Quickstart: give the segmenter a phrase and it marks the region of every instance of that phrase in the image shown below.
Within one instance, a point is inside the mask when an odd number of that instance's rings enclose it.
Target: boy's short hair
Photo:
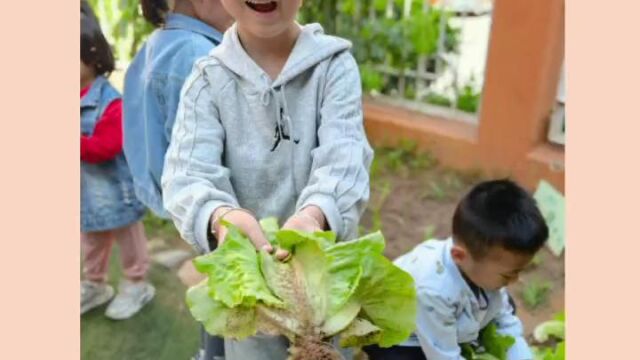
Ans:
[[[492,246],[500,246],[507,250],[528,255],[533,255],[542,247],[548,237],[548,227],[532,196],[514,182],[505,179],[482,182],[474,187],[461,201],[456,208],[453,219],[453,235],[455,240],[463,244],[470,252],[474,259],[481,259]]]
[[[103,34],[99,24],[98,20],[90,6],[86,0],[81,0],[81,61],[85,64],[94,68],[97,75],[108,75],[114,70],[115,66],[114,57],[111,48]]]

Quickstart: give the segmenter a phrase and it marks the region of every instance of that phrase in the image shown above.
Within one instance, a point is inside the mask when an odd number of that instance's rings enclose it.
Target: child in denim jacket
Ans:
[[[232,23],[232,19],[222,7],[219,0],[141,0],[143,14],[150,23],[157,27],[135,56],[126,73],[124,89],[124,150],[133,177],[136,196],[156,215],[163,218],[169,218],[169,213],[164,209],[162,191],[160,184],[164,163],[165,154],[168,147],[180,97],[180,91],[196,60],[206,55],[222,41],[222,33]],[[222,339],[211,337],[202,330],[202,342],[198,360],[213,360],[223,355]]]
[[[83,253],[84,279],[81,284],[81,314],[110,301],[114,294],[114,289],[106,283],[109,260],[113,243],[117,241],[120,247],[125,279],[121,281],[117,295],[107,308],[106,315],[113,319],[125,319],[131,317],[153,298],[155,290],[145,279],[149,264],[144,229],[141,220],[145,210],[134,194],[132,179],[122,149],[122,104],[119,93],[111,85],[106,77],[114,68],[114,59],[110,48],[102,33],[96,18],[86,1],[81,1],[81,33],[80,94],[81,136],[80,140],[81,160],[81,241]]]

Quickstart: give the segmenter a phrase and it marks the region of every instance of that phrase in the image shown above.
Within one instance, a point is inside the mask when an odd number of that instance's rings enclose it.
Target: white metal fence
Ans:
[[[385,0],[386,4],[384,14],[374,10],[373,6],[368,7],[368,19],[382,17],[400,22],[412,16],[412,12],[421,11],[426,15],[431,11],[440,11],[437,27],[438,38],[435,52],[428,55],[420,55],[412,67],[400,66],[393,66],[387,61],[375,64],[372,68],[384,77],[385,83],[393,82],[393,86],[386,88],[379,92],[373,90],[374,96],[377,92],[387,101],[398,103],[411,108],[450,117],[452,111],[443,111],[437,107],[446,107],[454,112],[453,117],[472,122],[478,121],[474,115],[477,111],[483,82],[491,19],[492,1],[481,0],[467,1],[441,0],[436,2],[429,0]],[[458,49],[447,48],[447,36],[458,36]],[[361,18],[362,3],[366,1],[357,1],[354,22]],[[465,96],[466,105],[461,101],[460,96]],[[458,34],[452,34],[448,28],[452,28]],[[415,3],[421,3],[418,8]]]

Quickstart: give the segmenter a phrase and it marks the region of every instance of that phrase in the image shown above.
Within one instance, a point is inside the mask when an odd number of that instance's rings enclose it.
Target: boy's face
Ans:
[[[468,278],[478,286],[486,290],[496,290],[506,286],[518,280],[520,272],[529,264],[534,255],[521,254],[507,250],[500,246],[495,246],[489,249],[483,258],[477,259],[473,258],[467,248],[463,244],[454,244],[451,254],[455,262],[462,270]]]
[[[281,34],[288,29],[294,23],[298,10],[302,4],[302,0],[221,0],[222,4],[236,21],[239,27],[247,31],[253,36],[260,38],[270,38]]]

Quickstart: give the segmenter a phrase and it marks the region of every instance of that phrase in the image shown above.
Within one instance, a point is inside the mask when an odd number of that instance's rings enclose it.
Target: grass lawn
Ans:
[[[131,319],[122,321],[112,321],[104,316],[105,306],[93,310],[83,316],[81,320],[81,352],[83,360],[184,360],[189,359],[194,355],[199,343],[199,328],[196,322],[192,319],[184,302],[184,297],[186,289],[174,274],[169,271],[157,266],[152,266],[150,273],[150,279],[156,288],[156,296],[148,305]],[[112,284],[116,284],[120,276],[119,256],[116,248],[111,260],[110,279]]]

